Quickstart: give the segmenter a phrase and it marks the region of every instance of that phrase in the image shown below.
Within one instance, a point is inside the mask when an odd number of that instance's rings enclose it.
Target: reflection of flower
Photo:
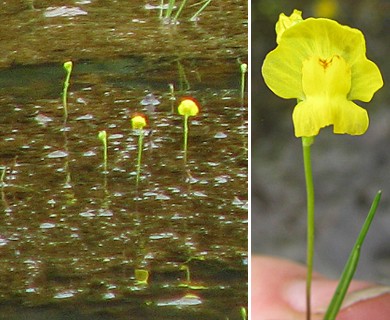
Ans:
[[[267,55],[262,68],[263,76],[267,85],[274,93],[283,98],[298,98],[298,103],[293,112],[293,119],[296,137],[317,135],[320,129],[326,126],[333,125],[334,133],[345,133],[353,135],[363,134],[368,128],[369,120],[366,110],[355,104],[352,100],[370,101],[377,90],[382,87],[383,81],[378,67],[371,61],[366,58],[365,38],[359,30],[343,26],[332,20],[309,18],[293,25],[284,30],[277,47]]]
[[[132,128],[138,130],[142,129],[147,125],[146,118],[143,114],[135,114],[131,119]]]

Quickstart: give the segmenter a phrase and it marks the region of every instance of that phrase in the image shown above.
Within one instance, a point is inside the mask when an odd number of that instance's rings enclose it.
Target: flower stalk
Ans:
[[[144,127],[147,125],[146,116],[142,114],[134,114],[132,118],[131,119],[132,128],[137,131],[138,131],[138,149],[137,162],[136,169],[137,167],[136,180],[136,185],[138,188],[140,178],[141,166],[142,155],[143,147],[144,131]]]
[[[311,316],[311,287],[313,268],[314,251],[315,231],[315,204],[314,187],[312,171],[311,158],[311,146],[314,141],[314,137],[302,137],[303,156],[304,164],[304,169],[306,185],[307,203],[307,252],[306,263],[307,267],[306,282],[306,319],[310,320]]]
[[[184,163],[187,163],[187,159],[188,139],[188,120],[190,116],[196,116],[199,112],[199,107],[195,99],[191,98],[186,98],[179,104],[178,109],[178,113],[183,116],[184,116],[184,139],[183,143],[184,159]]]
[[[72,61],[68,61],[64,63],[63,66],[66,72],[66,77],[64,83],[62,98],[63,98],[64,119],[64,122],[68,121],[67,120],[68,115],[67,102],[68,88],[70,84],[70,78],[73,66],[73,65]]]

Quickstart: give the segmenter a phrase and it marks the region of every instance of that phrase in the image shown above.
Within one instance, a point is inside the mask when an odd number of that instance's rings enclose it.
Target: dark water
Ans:
[[[237,58],[245,60],[246,50],[246,1],[216,2],[198,23],[209,34],[211,47],[204,51],[204,39],[197,41],[199,28],[193,24],[166,26],[159,21],[156,12],[146,11],[143,5],[120,1],[72,2],[68,5],[85,10],[89,14],[72,17],[44,17],[46,2],[34,1],[35,11],[6,2],[3,14],[9,17],[8,31],[18,37],[20,29],[29,27],[31,32],[16,39],[4,34],[2,44],[19,46],[12,60],[8,51],[2,58],[4,68],[0,70],[0,163],[5,172],[1,186],[0,257],[0,319],[181,319],[241,319],[240,310],[247,305],[247,108],[240,98],[240,70]],[[181,96],[194,96],[201,104],[201,113],[189,121],[188,164],[183,161],[183,118],[175,111]],[[140,185],[136,188],[137,135],[130,127],[130,117],[135,112],[144,112],[150,119],[144,146]],[[68,98],[69,120],[64,124],[61,94],[65,74],[61,64],[69,58],[75,61]],[[230,17],[223,15],[213,18],[213,12],[225,13],[234,11],[235,23],[241,25],[241,32],[223,42],[212,22],[227,26]],[[181,52],[158,50],[156,41],[172,28],[187,35],[184,41],[175,40]],[[107,30],[124,28],[125,21],[143,20],[137,30],[138,44],[130,46],[120,32],[107,39]],[[101,129],[108,132],[108,175],[103,172],[103,150],[97,135]],[[140,103],[151,92],[161,102],[153,112]],[[136,269],[147,270],[150,275],[147,284],[139,284],[135,278]],[[146,35],[150,29],[160,29],[160,36],[152,32],[148,41]],[[86,31],[100,34],[101,38],[87,38]],[[84,33],[68,35],[72,28],[81,28]],[[173,100],[169,88],[171,83],[175,89]],[[192,44],[184,50],[183,41]]]

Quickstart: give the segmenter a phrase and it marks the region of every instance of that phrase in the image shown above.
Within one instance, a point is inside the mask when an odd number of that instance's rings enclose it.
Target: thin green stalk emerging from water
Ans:
[[[311,160],[311,146],[314,141],[314,137],[303,137],[302,140],[304,166],[305,178],[306,182],[307,204],[307,254],[306,263],[307,267],[306,286],[306,319],[310,320],[311,316],[311,287],[313,268],[314,246],[315,225],[314,216],[314,205],[315,201],[314,196],[314,188],[312,171]]]
[[[142,114],[136,114],[132,117],[131,121],[133,129],[138,131],[138,149],[137,164],[136,185],[138,188],[140,178],[141,166],[142,154],[143,148],[144,128],[147,124],[146,120],[146,116]]]
[[[181,4],[179,8],[174,17],[173,21],[176,22],[178,19],[182,11],[186,4],[187,0],[182,0]]]
[[[188,120],[189,116],[188,115],[184,115],[184,139],[183,143],[184,159],[185,164],[187,162],[187,158],[188,140]]]
[[[175,0],[169,0],[168,6],[165,16],[166,19],[170,19],[170,18],[172,14],[173,9],[175,4]]]
[[[72,70],[73,65],[72,61],[68,61],[64,63],[63,66],[66,71],[66,77],[64,83],[62,98],[63,98],[64,119],[65,123],[67,120],[68,114],[67,103],[67,99],[68,89],[70,82],[70,78]]]
[[[247,71],[248,67],[246,63],[242,63],[240,64],[241,76],[241,100],[243,103],[245,96],[245,78]]]
[[[198,114],[199,112],[199,108],[197,103],[194,99],[190,98],[186,98],[179,104],[178,109],[178,113],[183,116],[184,116],[184,140],[183,144],[184,156],[184,162],[187,163],[187,154],[188,134],[188,119],[190,116],[194,116]]]
[[[210,4],[211,0],[206,0],[202,6],[190,19],[190,21],[196,21],[198,17],[205,8]]]
[[[107,148],[108,150],[107,143],[107,134],[105,130],[103,130],[99,132],[98,137],[102,142],[103,146],[103,161],[104,173],[107,173],[108,153]]]

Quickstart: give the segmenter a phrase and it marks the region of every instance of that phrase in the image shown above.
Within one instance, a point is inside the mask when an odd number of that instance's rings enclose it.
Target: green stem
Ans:
[[[163,14],[164,0],[161,0],[160,5],[160,9],[159,18],[162,19]]]
[[[307,267],[306,286],[306,319],[310,320],[311,316],[311,287],[313,267],[314,249],[315,222],[314,219],[314,188],[312,171],[311,160],[311,146],[314,141],[314,137],[303,137],[302,140],[304,166],[305,178],[306,182],[307,204],[307,254],[306,263]]]
[[[211,0],[206,0],[202,7],[190,18],[190,21],[196,21],[197,18],[200,13],[210,4]]]
[[[175,23],[178,19],[187,1],[188,0],[182,0],[182,2],[177,12],[176,11],[176,15],[175,15],[173,20]]]
[[[107,173],[108,157],[108,152],[107,148],[108,150],[107,143],[107,139],[106,137],[103,141],[104,155],[104,172]]]
[[[165,17],[167,19],[171,17],[173,8],[175,3],[175,0],[169,0],[168,6]]]
[[[187,160],[187,153],[188,135],[188,119],[189,117],[190,116],[186,115],[184,117],[184,140],[183,144],[184,156],[184,161],[186,164]]]
[[[136,184],[138,188],[138,186],[140,177],[141,165],[142,154],[143,146],[143,141],[144,133],[142,129],[141,129],[139,134],[138,145],[138,152],[137,165],[137,169]]]
[[[66,73],[66,78],[64,82],[63,93],[63,97],[62,95],[63,100],[64,116],[64,122],[68,121],[67,120],[68,114],[67,106],[67,102],[68,88],[70,83],[70,79],[72,67],[71,65],[70,69],[69,69],[65,67]],[[65,66],[66,62],[64,65]]]
[[[247,64],[243,63],[242,62],[240,66],[241,72],[241,99],[242,103],[244,101],[245,93],[245,76],[247,72]]]

